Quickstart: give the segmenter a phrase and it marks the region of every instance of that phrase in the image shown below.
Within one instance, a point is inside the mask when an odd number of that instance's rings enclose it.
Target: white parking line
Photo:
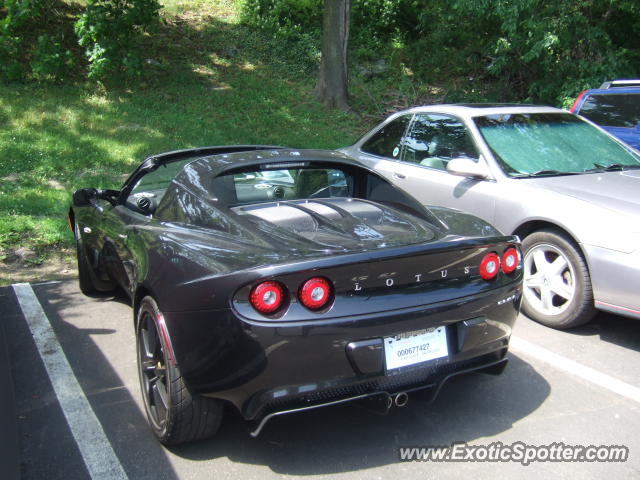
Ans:
[[[512,336],[510,342],[510,351],[519,352],[542,361],[558,369],[583,379],[591,383],[634,401],[640,404],[640,388],[634,386],[591,368],[559,355],[542,347],[536,345],[516,336]]]
[[[13,284],[13,288],[50,379],[60,405],[92,479],[124,479],[128,478],[94,412],[76,378],[70,366],[62,348],[30,284],[29,283]]]

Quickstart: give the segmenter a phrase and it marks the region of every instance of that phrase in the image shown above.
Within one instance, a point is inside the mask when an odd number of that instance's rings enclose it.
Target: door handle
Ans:
[[[401,179],[401,180],[406,178],[407,177],[403,174],[398,172],[394,172],[393,175],[394,178],[397,179]]]

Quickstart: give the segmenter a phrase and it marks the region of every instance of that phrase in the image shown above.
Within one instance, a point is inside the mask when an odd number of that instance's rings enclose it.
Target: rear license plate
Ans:
[[[398,368],[423,362],[447,356],[448,352],[446,329],[443,325],[434,328],[401,334],[384,338],[385,357],[387,370]]]

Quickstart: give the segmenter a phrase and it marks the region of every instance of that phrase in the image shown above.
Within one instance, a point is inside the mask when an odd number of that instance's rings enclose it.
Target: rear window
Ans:
[[[298,168],[292,169],[246,171],[239,173],[230,173],[216,177],[212,183],[211,193],[220,203],[229,205],[282,200],[294,200],[310,198],[324,198],[347,197],[353,196],[353,179],[350,173],[341,169],[331,168]]]
[[[595,94],[589,95],[583,104],[578,113],[599,125],[611,127],[622,127],[633,128],[640,124],[640,90],[637,94]]]

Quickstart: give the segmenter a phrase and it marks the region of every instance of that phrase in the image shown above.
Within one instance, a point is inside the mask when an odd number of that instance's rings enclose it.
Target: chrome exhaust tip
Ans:
[[[406,392],[402,392],[395,395],[394,399],[394,403],[396,407],[403,407],[407,405],[408,401],[409,398],[407,393]]]

